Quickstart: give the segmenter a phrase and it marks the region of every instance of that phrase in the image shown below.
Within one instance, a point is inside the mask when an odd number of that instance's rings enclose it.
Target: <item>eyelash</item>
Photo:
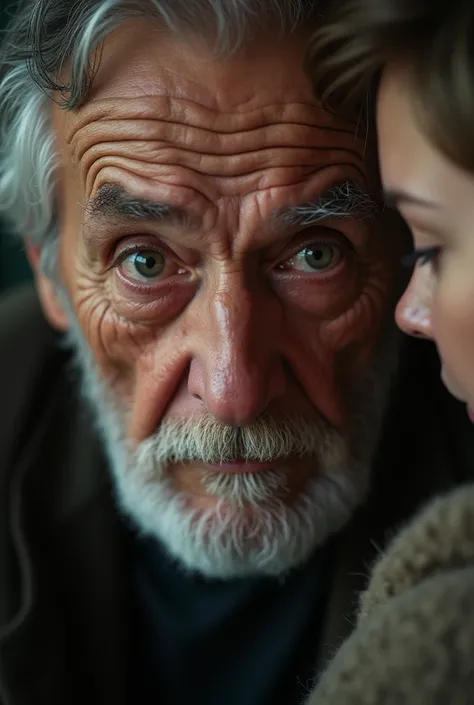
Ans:
[[[418,262],[422,266],[429,263],[435,264],[441,252],[442,248],[438,245],[433,247],[429,247],[417,249],[406,255],[401,258],[401,264],[406,267],[411,268],[415,266]]]
[[[290,250],[290,254],[287,256],[285,261],[288,261],[295,257],[301,251],[315,245],[322,245],[333,246],[340,249],[342,251],[354,251],[354,247],[347,237],[340,232],[333,229],[326,228],[325,231],[320,234],[311,234],[299,241],[299,236],[296,237],[293,245]]]
[[[121,265],[125,260],[128,256],[144,251],[155,251],[165,256],[169,256],[167,252],[162,248],[155,246],[153,247],[149,245],[148,246],[144,244],[145,245],[135,245],[123,250],[115,257],[113,262],[111,263],[110,268],[117,267]]]

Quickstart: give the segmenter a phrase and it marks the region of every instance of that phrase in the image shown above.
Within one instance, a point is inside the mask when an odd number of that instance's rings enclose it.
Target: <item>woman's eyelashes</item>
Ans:
[[[401,259],[401,264],[406,267],[412,268],[417,264],[424,265],[428,263],[436,264],[442,249],[440,246],[435,246],[431,247],[428,247],[416,249],[405,255]]]

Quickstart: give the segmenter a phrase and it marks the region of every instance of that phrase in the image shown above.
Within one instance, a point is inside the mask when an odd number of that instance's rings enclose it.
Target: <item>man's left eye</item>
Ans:
[[[158,278],[162,275],[166,265],[165,254],[155,250],[141,250],[128,254],[122,261],[121,266],[123,270],[130,278],[144,281]]]
[[[307,246],[291,258],[288,264],[294,269],[308,273],[321,272],[332,268],[340,261],[341,255],[340,249],[337,245],[333,244],[320,243]]]

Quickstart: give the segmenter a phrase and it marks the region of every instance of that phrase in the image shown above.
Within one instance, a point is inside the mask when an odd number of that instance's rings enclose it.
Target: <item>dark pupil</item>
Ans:
[[[148,258],[144,258],[143,257],[145,266],[149,269],[153,269],[153,268],[155,264],[156,263],[154,258],[152,257],[146,257]]]
[[[158,274],[162,271],[163,267],[162,257],[156,253],[137,253],[135,257],[135,265],[138,272],[144,276],[152,277]]]
[[[309,266],[316,268],[319,268],[330,265],[333,255],[333,249],[330,245],[325,245],[318,248],[307,248],[305,252],[305,258]]]

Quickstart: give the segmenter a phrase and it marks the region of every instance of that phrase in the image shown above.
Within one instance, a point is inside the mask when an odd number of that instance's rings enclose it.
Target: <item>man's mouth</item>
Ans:
[[[205,467],[214,472],[218,472],[240,474],[252,474],[272,470],[278,468],[278,461],[263,462],[257,461],[248,461],[238,458],[233,460],[220,463],[206,463]]]

